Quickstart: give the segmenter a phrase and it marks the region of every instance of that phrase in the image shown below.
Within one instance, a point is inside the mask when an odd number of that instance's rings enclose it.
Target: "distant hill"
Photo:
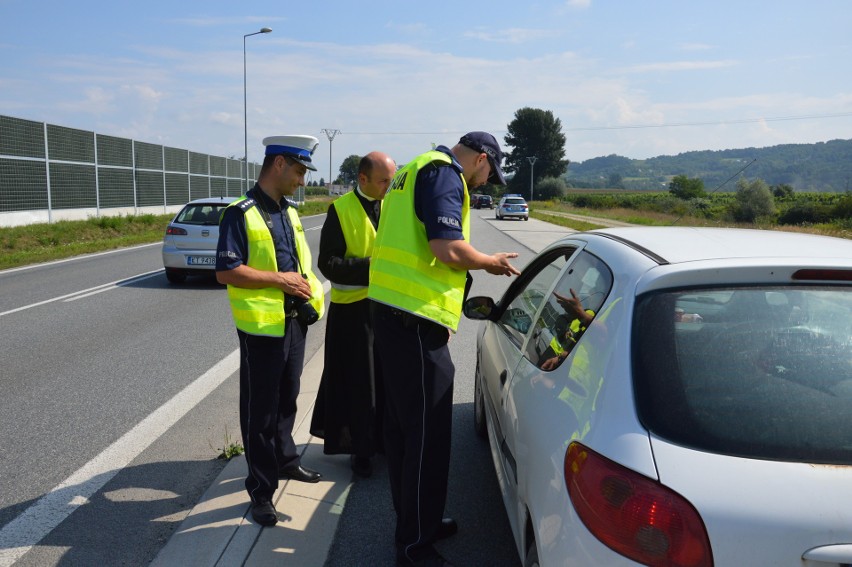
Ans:
[[[572,187],[608,187],[619,186],[629,190],[658,190],[666,188],[672,177],[678,175],[702,178],[709,193],[755,159],[758,160],[744,170],[742,175],[750,179],[761,178],[770,185],[789,184],[798,192],[843,192],[852,189],[852,140],[833,140],[812,144],[788,144],[762,148],[751,148],[714,151],[694,151],[671,156],[660,156],[643,160],[636,160],[616,155],[594,158],[568,166],[567,180]],[[720,191],[734,191],[735,179],[724,186]]]

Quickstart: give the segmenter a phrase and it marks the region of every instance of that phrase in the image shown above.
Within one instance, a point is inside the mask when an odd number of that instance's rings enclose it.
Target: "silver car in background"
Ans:
[[[529,208],[527,203],[523,197],[519,194],[506,194],[500,200],[495,211],[495,216],[498,220],[502,220],[506,218],[516,218],[529,221]]]
[[[212,197],[194,200],[185,205],[169,224],[166,229],[162,250],[163,263],[168,281],[172,283],[181,283],[190,275],[209,274],[215,271],[216,254],[219,232],[219,220],[224,209],[237,197]]]
[[[632,227],[575,233],[547,247],[529,264],[497,303],[486,297],[468,298],[463,309],[467,317],[485,321],[478,333],[473,422],[479,434],[487,437],[519,554],[525,566],[742,566],[838,567],[852,564],[852,241],[804,234],[738,229]]]

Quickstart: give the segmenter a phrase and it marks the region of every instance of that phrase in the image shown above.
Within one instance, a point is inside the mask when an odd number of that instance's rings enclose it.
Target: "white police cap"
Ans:
[[[284,155],[293,159],[313,171],[317,171],[317,169],[312,163],[311,157],[319,143],[318,139],[312,136],[304,135],[288,135],[286,136],[271,136],[263,139],[263,145],[266,146],[265,155]]]

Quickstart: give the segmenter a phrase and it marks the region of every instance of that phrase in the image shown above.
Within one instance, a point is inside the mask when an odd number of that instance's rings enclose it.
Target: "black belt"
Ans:
[[[432,323],[431,321],[407,311],[385,305],[383,306],[387,313],[400,320],[402,325],[407,328],[413,327],[420,323]]]

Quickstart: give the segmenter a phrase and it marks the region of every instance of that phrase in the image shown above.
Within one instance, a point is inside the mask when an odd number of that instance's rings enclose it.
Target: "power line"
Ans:
[[[846,117],[852,116],[852,112],[838,113],[754,118],[718,121],[687,122],[637,125],[609,126],[598,126],[567,128],[563,131],[569,132],[644,129],[694,126],[732,125],[753,123],[805,120]],[[398,132],[348,132],[349,135],[433,135],[464,134],[464,131],[440,131],[418,132]],[[507,133],[506,129],[492,129],[491,132],[498,133]]]

